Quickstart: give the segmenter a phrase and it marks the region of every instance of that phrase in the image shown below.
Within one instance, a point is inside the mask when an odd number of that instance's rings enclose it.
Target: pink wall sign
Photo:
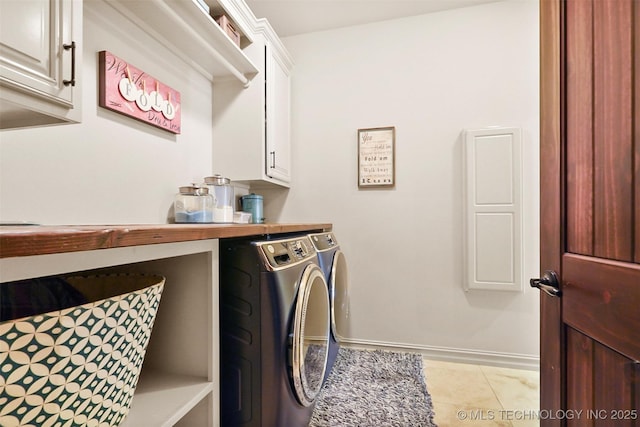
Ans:
[[[99,51],[99,105],[103,107],[134,118],[141,121],[176,134],[181,134],[181,115],[180,92],[165,85],[153,77],[107,51]]]

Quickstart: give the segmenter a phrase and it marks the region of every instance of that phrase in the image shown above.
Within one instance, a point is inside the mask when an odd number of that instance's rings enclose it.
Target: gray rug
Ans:
[[[392,352],[379,350],[361,350],[340,348],[334,367],[321,391],[310,422],[309,427],[435,427],[433,407],[424,379],[422,356],[420,354]]]

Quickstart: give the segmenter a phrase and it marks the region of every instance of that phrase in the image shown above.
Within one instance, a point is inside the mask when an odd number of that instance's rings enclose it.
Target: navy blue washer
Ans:
[[[326,280],[318,265],[316,252],[306,235],[277,240],[252,241],[247,239],[221,239],[220,244],[220,370],[221,426],[307,427],[325,375],[330,333],[330,311]]]
[[[325,275],[328,286],[331,315],[331,336],[329,342],[329,352],[325,380],[329,375],[335,362],[342,339],[348,336],[349,322],[349,286],[347,266],[345,255],[341,250],[335,236],[332,232],[323,232],[321,233],[313,233],[308,235],[317,252],[319,265]]]

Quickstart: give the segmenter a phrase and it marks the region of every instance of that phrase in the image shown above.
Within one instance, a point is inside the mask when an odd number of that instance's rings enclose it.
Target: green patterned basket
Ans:
[[[84,295],[90,303],[62,310],[0,323],[0,427],[22,426],[45,427],[117,427],[128,414],[165,282],[162,276],[136,274],[115,274],[110,275],[71,277],[65,280]]]

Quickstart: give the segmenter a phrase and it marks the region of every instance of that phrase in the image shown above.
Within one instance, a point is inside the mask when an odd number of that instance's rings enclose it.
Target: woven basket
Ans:
[[[22,426],[45,427],[111,427],[120,425],[128,413],[137,383],[165,281],[161,276],[135,274],[124,274],[66,278],[67,282],[82,293],[90,303],[62,310],[0,323],[0,427]]]

